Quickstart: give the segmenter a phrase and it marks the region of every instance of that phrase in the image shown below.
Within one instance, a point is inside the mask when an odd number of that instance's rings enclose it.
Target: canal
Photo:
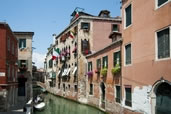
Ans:
[[[85,105],[80,104],[60,97],[52,95],[53,94],[46,93],[48,94],[44,94],[44,98],[45,98],[44,100],[46,104],[46,106],[44,110],[40,112],[41,111],[34,111],[34,114],[105,114],[105,113],[95,108]]]

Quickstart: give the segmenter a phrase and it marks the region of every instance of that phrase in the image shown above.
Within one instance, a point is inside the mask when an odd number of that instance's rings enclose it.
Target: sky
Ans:
[[[4,22],[8,23],[12,31],[23,31],[34,32],[33,40],[33,44],[32,44],[35,49],[33,51],[33,61],[38,68],[43,67],[43,64],[45,56],[47,52],[47,48],[49,47],[52,42],[52,34],[57,34],[57,35],[61,32],[69,25],[71,17],[70,15],[74,10],[77,7],[83,8],[85,12],[97,16],[101,10],[109,10],[111,13],[111,17],[120,16],[120,0],[0,0],[1,7],[0,8],[0,22]]]

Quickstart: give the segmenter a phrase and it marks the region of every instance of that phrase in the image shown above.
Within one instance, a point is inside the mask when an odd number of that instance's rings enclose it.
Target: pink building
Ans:
[[[171,108],[167,108],[171,106],[171,45],[171,17],[170,13],[171,9],[171,4],[170,0],[122,0],[122,20],[123,24],[122,26],[123,30],[122,35],[123,40],[122,51],[122,61],[123,59],[122,66],[122,106],[132,112],[132,111],[150,114],[171,114]]]

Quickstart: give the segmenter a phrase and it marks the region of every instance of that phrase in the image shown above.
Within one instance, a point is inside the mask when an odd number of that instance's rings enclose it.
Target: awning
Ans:
[[[70,67],[67,71],[66,75],[68,76],[70,72]]]
[[[61,71],[60,69],[57,74],[58,77]]]
[[[62,72],[62,76],[65,76],[67,72],[68,69],[64,69],[63,74]]]
[[[77,67],[75,67],[72,73],[72,74],[76,74],[75,73],[77,69]]]

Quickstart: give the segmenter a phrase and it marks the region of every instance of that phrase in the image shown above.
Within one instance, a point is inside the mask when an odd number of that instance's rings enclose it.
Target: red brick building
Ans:
[[[0,99],[0,111],[5,111],[9,109],[12,104],[15,104],[15,99],[17,95],[17,88],[16,84],[17,78],[17,70],[18,70],[17,66],[18,52],[17,54],[18,49],[17,44],[17,40],[13,33],[8,24],[4,23],[0,23],[0,50],[1,48],[0,55],[0,94],[1,92]]]

